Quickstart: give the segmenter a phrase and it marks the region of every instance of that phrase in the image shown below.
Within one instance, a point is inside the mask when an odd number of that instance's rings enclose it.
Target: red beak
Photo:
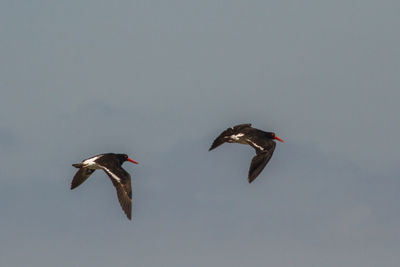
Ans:
[[[285,141],[282,139],[276,136],[275,135],[275,139],[279,141],[284,143]]]
[[[129,158],[127,160],[133,163],[138,164],[140,164],[138,162],[133,160]]]

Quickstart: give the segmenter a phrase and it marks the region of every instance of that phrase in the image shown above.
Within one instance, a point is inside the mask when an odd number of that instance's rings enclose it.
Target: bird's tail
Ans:
[[[73,164],[71,165],[76,168],[80,168],[84,165],[80,163],[76,163],[78,164]]]

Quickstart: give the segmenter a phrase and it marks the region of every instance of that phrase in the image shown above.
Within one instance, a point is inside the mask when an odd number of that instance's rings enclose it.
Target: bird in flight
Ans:
[[[214,141],[212,145],[209,150],[210,151],[214,149],[222,144],[226,142],[231,143],[235,143],[246,144],[251,146],[255,149],[256,153],[251,162],[248,175],[248,179],[249,183],[255,180],[264,168],[272,156],[276,145],[275,140],[282,142],[285,141],[278,137],[272,132],[267,132],[251,127],[251,124],[241,124],[227,129],[220,134]]]
[[[129,161],[133,163],[138,164],[139,163],[129,158],[127,154],[121,154],[108,153],[104,154],[100,154],[84,160],[80,163],[74,164],[71,165],[79,169],[75,175],[72,181],[71,186],[71,190],[77,187],[83,183],[96,169],[101,169],[108,175],[116,189],[119,202],[122,208],[129,220],[131,220],[132,206],[132,199],[131,178],[129,173],[122,168],[122,164],[126,161]]]

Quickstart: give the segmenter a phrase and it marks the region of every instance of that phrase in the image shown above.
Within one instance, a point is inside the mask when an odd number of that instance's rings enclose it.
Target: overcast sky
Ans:
[[[400,179],[399,175],[400,127],[400,2],[387,0],[289,1],[175,1],[20,1],[2,0],[0,6],[0,266],[133,266],[137,267],[236,266],[264,267],[269,266],[398,266],[400,259]],[[70,165],[93,155],[105,152],[126,153],[141,164],[124,163],[124,168],[131,173],[133,188],[133,221],[127,220],[119,205],[114,188],[106,175],[99,171],[73,192],[69,188],[76,170]],[[240,123],[252,123],[254,127],[274,132],[287,143],[279,143],[268,166],[252,184],[247,184],[247,172],[254,152],[251,147],[235,144],[226,144],[211,152],[207,149],[222,130]]]

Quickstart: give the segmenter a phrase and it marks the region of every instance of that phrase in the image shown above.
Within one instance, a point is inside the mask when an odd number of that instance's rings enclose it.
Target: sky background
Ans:
[[[141,267],[172,266],[255,266],[398,266],[400,261],[400,179],[399,175],[400,125],[400,2],[384,0],[292,1],[175,1],[20,1],[2,0],[0,7],[0,266],[130,266]],[[124,168],[131,173],[133,186],[133,221],[127,220],[118,203],[115,190],[105,173],[98,171],[74,192],[69,189],[75,170],[71,164],[103,152],[126,153],[141,165],[124,164]],[[239,123],[252,123],[254,127],[277,133],[286,143],[279,143],[268,166],[250,186],[247,182],[247,173],[254,150],[247,146],[226,144],[211,152],[207,149],[222,130]]]

